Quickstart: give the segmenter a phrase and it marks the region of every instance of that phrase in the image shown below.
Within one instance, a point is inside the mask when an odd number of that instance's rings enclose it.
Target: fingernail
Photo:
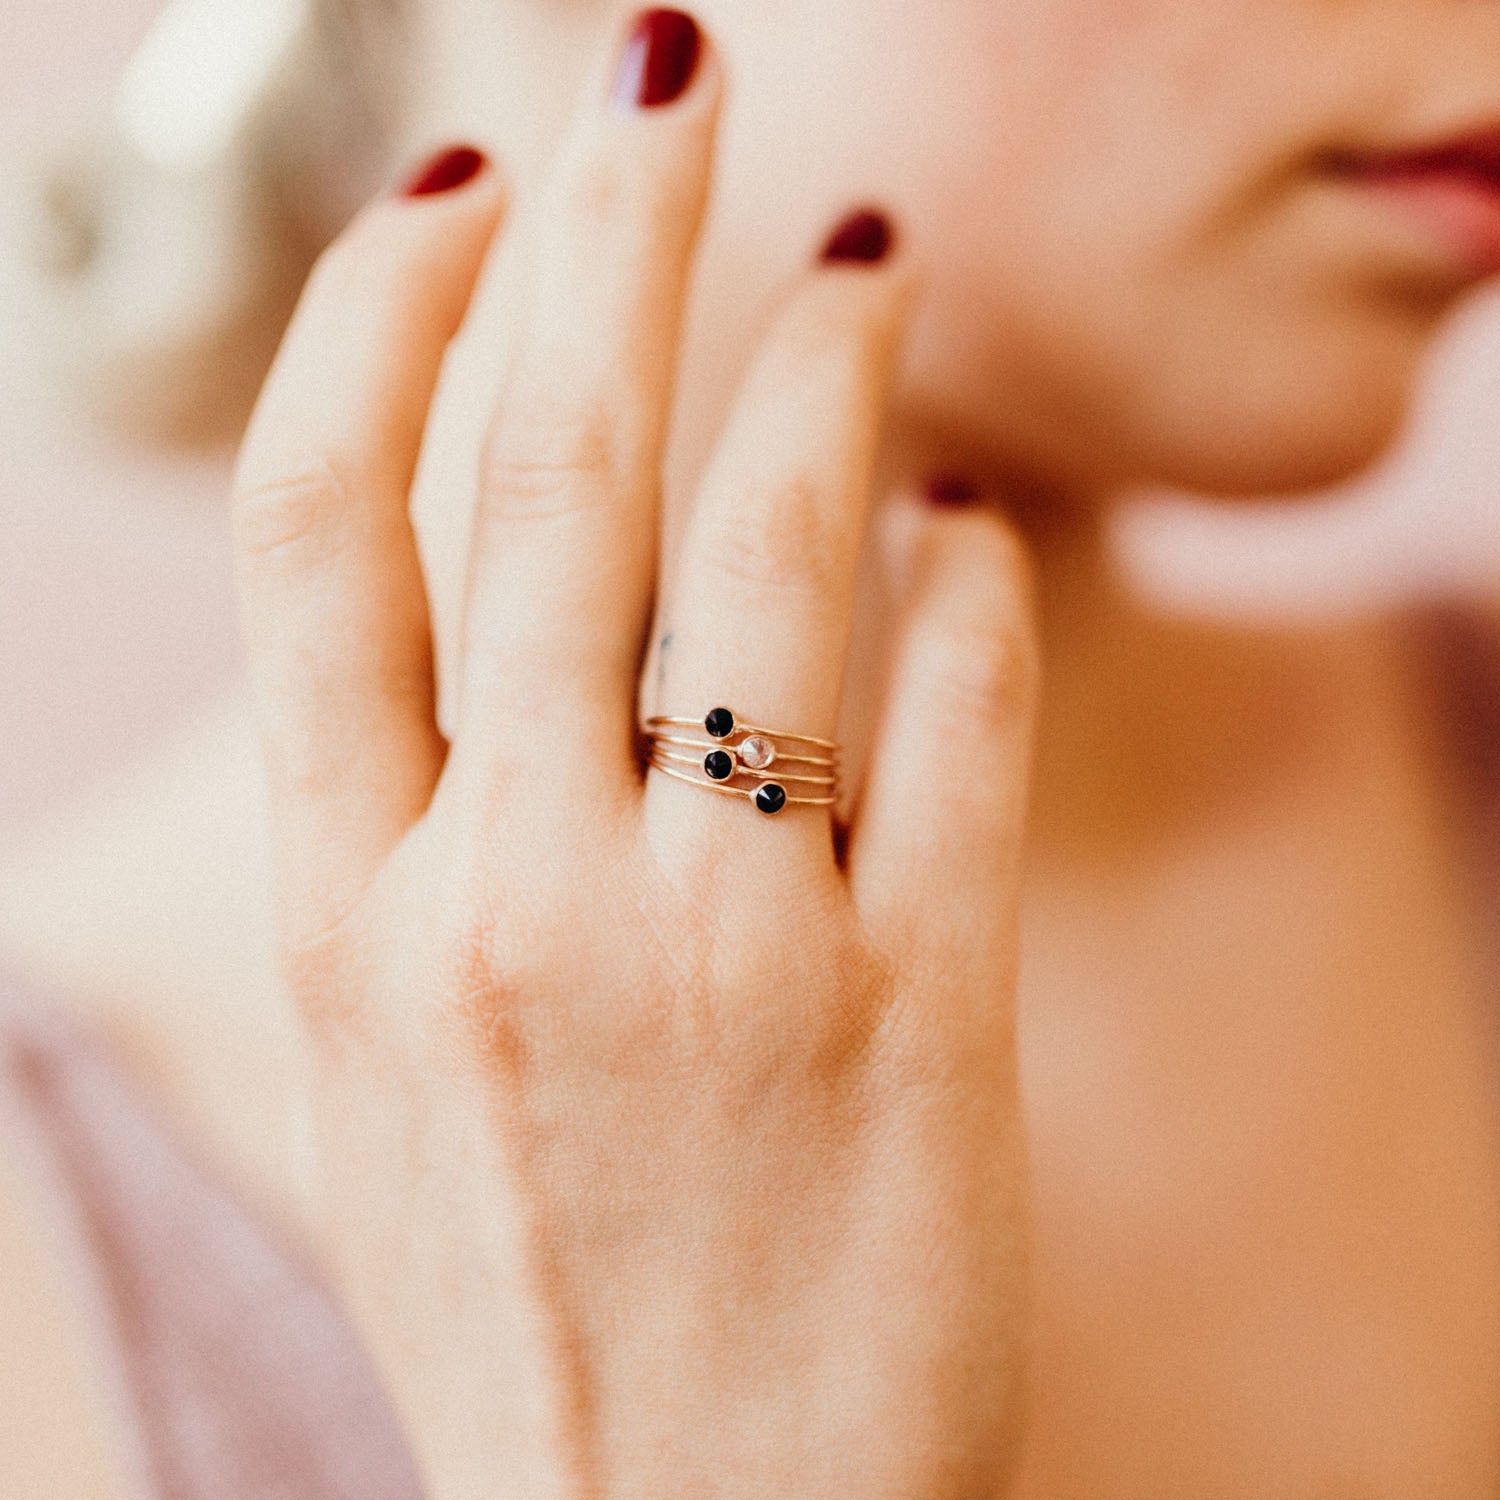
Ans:
[[[682,11],[659,7],[640,14],[624,49],[616,73],[612,93],[613,104],[624,109],[663,106],[679,98],[687,90],[696,70],[701,50],[701,31],[693,18]]]
[[[831,234],[821,253],[821,260],[826,263],[878,263],[888,255],[894,242],[894,235],[889,220],[879,211],[863,209],[850,214]]]
[[[400,190],[400,196],[411,198],[424,197],[457,189],[475,178],[487,166],[487,160],[483,153],[471,146],[453,146],[440,151],[420,167],[406,182]]]
[[[926,484],[925,495],[929,503],[939,507],[960,508],[976,504],[981,497],[980,487],[973,481],[961,475],[943,474],[931,477]]]

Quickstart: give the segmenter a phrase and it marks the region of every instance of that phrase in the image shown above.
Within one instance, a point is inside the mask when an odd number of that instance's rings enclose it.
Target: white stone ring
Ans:
[[[741,722],[729,708],[717,707],[700,720],[658,715],[646,720],[643,729],[651,748],[650,765],[667,775],[708,789],[747,798],[765,815],[776,815],[788,806],[834,806],[838,799],[838,744],[822,738]],[[672,731],[697,730],[707,735],[707,739]],[[684,755],[683,749],[699,752]]]

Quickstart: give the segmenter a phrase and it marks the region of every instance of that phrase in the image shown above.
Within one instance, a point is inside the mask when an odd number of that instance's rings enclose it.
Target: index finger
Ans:
[[[478,153],[465,147],[441,154],[406,189],[367,208],[324,255],[311,276],[258,404],[238,464],[233,511],[242,631],[260,721],[279,856],[287,863],[282,884],[303,924],[338,911],[428,804],[446,752],[435,722],[430,628],[423,577],[407,511],[408,493],[444,352],[460,321],[502,207],[502,186]]]

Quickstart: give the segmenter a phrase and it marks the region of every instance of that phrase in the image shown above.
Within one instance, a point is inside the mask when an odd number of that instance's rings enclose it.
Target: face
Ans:
[[[1348,473],[1374,457],[1400,420],[1420,356],[1442,314],[1500,261],[1500,6],[1459,0],[843,0],[701,0],[697,10],[724,58],[730,83],[716,198],[702,251],[700,294],[686,349],[688,403],[720,404],[776,294],[850,205],[869,200],[892,211],[926,284],[893,429],[897,442],[1054,487],[1091,491],[1145,479],[1222,492],[1302,487]],[[492,145],[522,187],[541,170],[589,53],[624,9],[592,0],[430,0],[418,10],[423,94],[413,133],[475,132]],[[1443,149],[1486,130],[1464,158]]]

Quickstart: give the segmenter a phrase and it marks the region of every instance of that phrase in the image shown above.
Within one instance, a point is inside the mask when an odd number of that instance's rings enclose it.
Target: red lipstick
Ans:
[[[1416,223],[1423,223],[1455,252],[1476,275],[1487,276],[1500,272],[1500,127],[1493,127],[1428,147],[1407,150],[1351,151],[1336,153],[1328,163],[1336,176],[1384,194]]]

